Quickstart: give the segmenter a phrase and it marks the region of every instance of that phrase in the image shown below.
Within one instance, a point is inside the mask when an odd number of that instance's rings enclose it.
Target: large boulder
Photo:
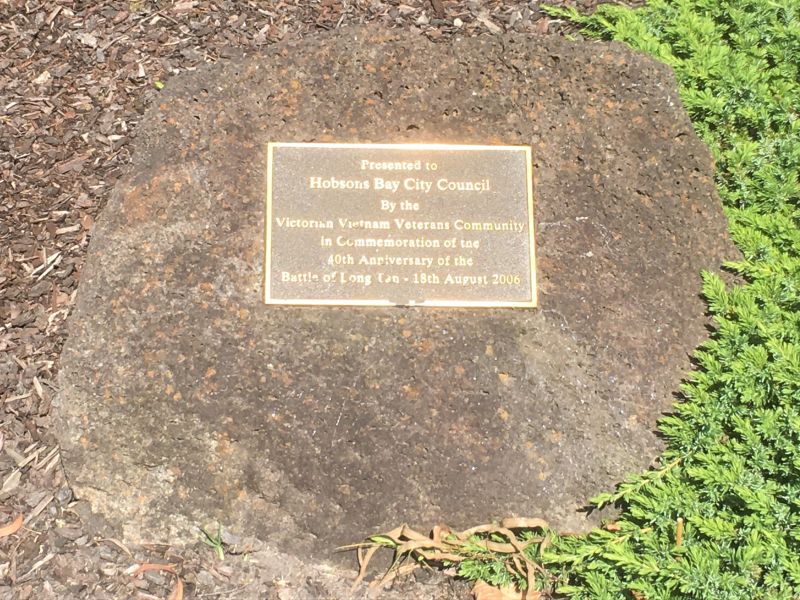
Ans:
[[[349,29],[314,39],[276,45],[262,54],[172,78],[138,130],[134,161],[97,224],[61,364],[57,419],[64,463],[75,493],[131,540],[195,540],[195,525],[215,520],[300,556],[327,555],[333,547],[403,522],[465,526],[508,515],[543,516],[558,528],[581,529],[587,525],[578,509],[590,495],[609,488],[627,472],[646,468],[660,452],[653,430],[689,367],[688,354],[707,336],[699,273],[734,255],[712,179],[712,161],[683,112],[671,70],[622,46],[534,37],[482,37],[435,45],[420,35],[380,29]],[[426,142],[533,145],[539,309],[453,309],[266,306],[261,299],[266,149],[267,141]]]

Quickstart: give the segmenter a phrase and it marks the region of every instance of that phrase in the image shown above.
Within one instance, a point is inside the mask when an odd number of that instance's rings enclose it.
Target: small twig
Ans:
[[[53,262],[57,260],[61,255],[60,251],[53,254],[49,257],[45,259],[41,265],[33,270],[29,275],[31,277],[35,276],[41,270],[51,266]]]
[[[128,38],[128,36],[124,34],[113,39],[104,45],[100,48],[103,52],[109,48],[116,43]]]
[[[4,403],[15,402],[13,401],[21,400],[29,398],[32,394],[32,392],[28,392],[26,393],[25,393],[9,397],[4,400]]]
[[[678,517],[677,521],[676,532],[676,546],[681,547],[683,542],[684,526],[684,520],[682,517]]]
[[[39,516],[50,503],[54,498],[54,494],[48,494],[31,512],[24,520],[24,524],[27,525]]]
[[[197,594],[195,598],[208,598],[220,596],[227,598],[231,597],[230,595],[242,591],[251,586],[253,582],[237,587],[217,592],[209,592]]]
[[[124,552],[130,557],[132,558],[133,556],[132,552],[121,542],[119,540],[112,538],[102,538],[98,539],[95,545],[101,543],[105,543],[107,542],[112,544]]]
[[[36,562],[29,571],[17,580],[17,583],[21,583],[29,579],[35,571],[42,567],[57,555],[54,553],[48,553],[44,558]]]

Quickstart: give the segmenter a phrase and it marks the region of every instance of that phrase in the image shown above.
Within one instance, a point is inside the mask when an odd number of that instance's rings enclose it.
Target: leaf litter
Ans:
[[[390,549],[393,553],[393,559],[388,569],[379,577],[370,582],[369,587],[378,590],[388,587],[399,577],[408,575],[419,569],[435,566],[457,571],[459,564],[473,557],[485,558],[489,554],[503,562],[508,571],[516,574],[527,583],[526,589],[496,588],[482,581],[472,591],[477,600],[504,599],[537,600],[541,595],[536,590],[538,576],[546,576],[544,569],[530,558],[527,550],[533,546],[538,547],[538,552],[543,551],[549,543],[546,521],[536,518],[506,518],[498,524],[486,524],[456,532],[445,526],[435,526],[429,535],[424,535],[404,524],[388,532],[372,536],[359,543],[341,547],[340,551],[356,550],[359,570],[353,584],[353,589],[357,588],[366,576],[370,563],[380,549]],[[541,535],[519,539],[514,530],[540,530]]]

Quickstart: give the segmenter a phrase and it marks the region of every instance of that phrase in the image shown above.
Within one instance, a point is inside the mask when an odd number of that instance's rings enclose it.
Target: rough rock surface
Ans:
[[[645,468],[659,453],[654,421],[669,407],[692,350],[705,336],[699,274],[733,255],[712,181],[710,159],[682,110],[670,70],[618,45],[576,45],[554,38],[513,37],[465,39],[438,46],[410,33],[355,28],[313,40],[277,45],[263,55],[177,77],[149,113],[136,142],[134,167],[118,186],[96,229],[62,360],[57,419],[64,463],[76,494],[132,541],[197,539],[195,525],[216,521],[301,556],[328,556],[333,547],[399,523],[468,525],[511,514],[542,516],[559,528],[583,528],[585,519],[576,510],[588,496],[612,485],[627,471]],[[427,142],[529,144],[534,147],[540,309],[534,311],[273,307],[260,303],[265,145],[267,141]]]

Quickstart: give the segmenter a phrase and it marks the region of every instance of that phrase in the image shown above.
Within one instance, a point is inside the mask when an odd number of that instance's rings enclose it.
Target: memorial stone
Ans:
[[[484,37],[437,44],[415,34],[379,29],[344,29],[319,38],[278,44],[258,55],[171,78],[138,129],[133,166],[118,185],[96,228],[62,359],[61,392],[55,406],[64,464],[76,494],[130,540],[195,541],[197,525],[216,521],[237,532],[256,536],[297,557],[330,558],[333,547],[406,521],[422,528],[442,521],[459,528],[507,515],[542,516],[558,529],[583,530],[589,525],[579,509],[588,497],[613,485],[626,473],[648,467],[661,448],[653,430],[689,367],[688,354],[707,336],[699,273],[734,256],[712,178],[712,161],[683,112],[670,69],[617,44],[575,44],[556,38]],[[265,304],[265,207],[269,142],[450,144],[531,146],[538,307],[305,306]],[[406,285],[392,304],[412,304],[418,299]],[[473,217],[492,221],[497,205],[488,202]],[[484,297],[474,285],[450,298]],[[521,255],[515,251],[501,261],[512,268]],[[300,258],[311,249],[299,243],[294,250]]]

